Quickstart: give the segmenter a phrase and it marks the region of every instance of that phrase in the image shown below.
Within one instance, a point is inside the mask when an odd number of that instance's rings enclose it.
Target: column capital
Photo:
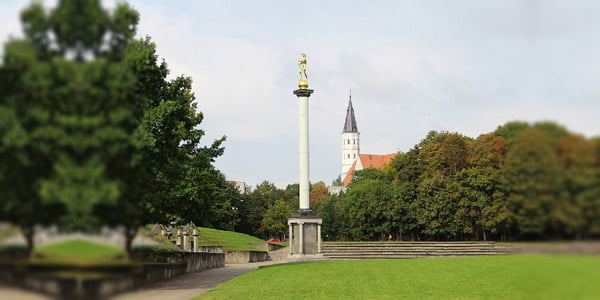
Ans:
[[[293,92],[297,97],[308,97],[312,94],[314,90],[310,89],[298,89]]]

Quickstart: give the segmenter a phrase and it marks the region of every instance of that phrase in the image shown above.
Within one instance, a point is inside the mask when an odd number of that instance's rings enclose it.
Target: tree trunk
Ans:
[[[135,237],[138,230],[137,229],[125,228],[125,260],[129,260],[131,259],[132,249],[132,244],[133,240]]]
[[[35,232],[33,226],[25,226],[27,227],[22,227],[22,232],[26,241],[27,257],[29,258],[33,258],[34,252],[34,234]]]
[[[486,234],[485,229],[482,229],[483,239],[485,241],[487,241],[487,238]]]

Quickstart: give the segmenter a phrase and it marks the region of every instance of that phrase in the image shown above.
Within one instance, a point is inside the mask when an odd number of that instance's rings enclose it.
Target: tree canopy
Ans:
[[[530,124],[523,122],[510,122],[497,128],[493,133],[483,134],[474,139],[455,133],[433,131],[406,153],[399,153],[383,170],[367,169],[356,172],[345,193],[324,197],[317,206],[318,213],[323,217],[323,233],[326,238],[336,240],[380,240],[392,233],[396,239],[415,240],[455,240],[474,239],[521,240],[567,238],[590,238],[600,236],[600,161],[598,139],[588,139],[570,132],[560,125],[550,122]]]
[[[125,3],[119,3],[112,13],[102,8],[99,0],[61,0],[56,7],[48,11],[39,3],[34,3],[21,13],[25,38],[7,41],[0,72],[0,177],[1,217],[20,226],[30,235],[34,224],[55,223],[64,229],[93,230],[104,224],[126,226],[129,242],[139,226],[149,222],[190,221],[205,225],[227,226],[231,210],[231,200],[241,198],[213,165],[214,159],[223,154],[223,137],[204,147],[200,142],[204,133],[199,127],[204,117],[197,110],[190,78],[181,76],[169,80],[167,63],[159,60],[154,43],[149,38],[135,39],[139,14]]]

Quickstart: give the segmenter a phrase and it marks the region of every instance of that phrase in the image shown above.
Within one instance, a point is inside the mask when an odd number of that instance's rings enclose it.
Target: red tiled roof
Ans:
[[[353,173],[355,169],[357,161],[354,161],[354,162],[351,167],[346,174],[342,182],[344,186],[348,185],[351,182]]]
[[[363,169],[371,168],[382,169],[384,165],[389,163],[393,157],[397,155],[397,153],[393,153],[393,154],[382,155],[360,154],[359,155]]]
[[[397,153],[391,153],[393,154],[381,155],[363,154],[359,154],[359,158],[363,169],[371,168],[380,169],[391,161],[393,157],[397,156]],[[343,185],[346,186],[351,182],[352,178],[357,162],[356,160],[348,171],[343,180]]]

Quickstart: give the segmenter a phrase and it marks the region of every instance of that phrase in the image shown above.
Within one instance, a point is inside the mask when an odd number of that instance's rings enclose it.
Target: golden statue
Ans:
[[[306,70],[306,65],[307,61],[305,53],[301,53],[302,57],[298,60],[299,72],[299,88],[302,89],[307,89],[308,87],[307,75]]]

